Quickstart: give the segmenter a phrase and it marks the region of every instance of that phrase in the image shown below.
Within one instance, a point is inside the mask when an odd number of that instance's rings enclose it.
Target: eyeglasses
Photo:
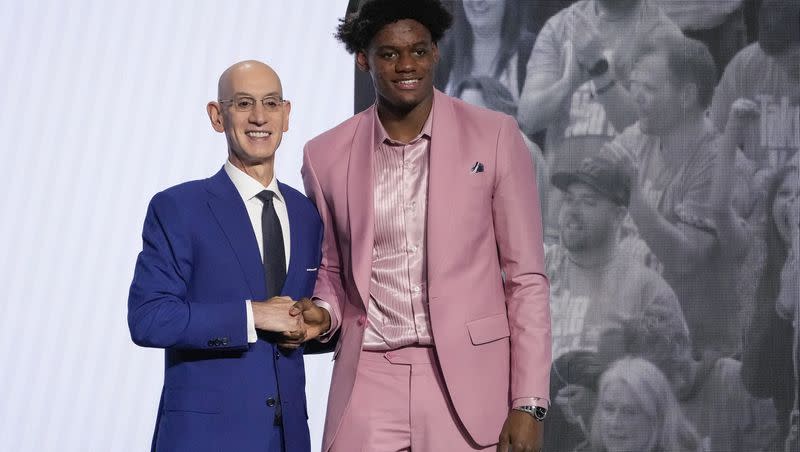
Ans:
[[[250,96],[237,96],[231,99],[218,100],[221,104],[226,103],[232,103],[235,109],[240,112],[248,112],[253,111],[256,105],[257,101],[256,99]],[[261,103],[267,112],[278,112],[281,108],[288,101],[277,97],[270,96],[260,99]]]

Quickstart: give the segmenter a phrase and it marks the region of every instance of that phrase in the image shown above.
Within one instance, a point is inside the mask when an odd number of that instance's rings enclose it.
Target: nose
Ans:
[[[396,72],[412,72],[415,68],[416,61],[410,53],[406,52],[401,52],[397,59],[395,68]]]
[[[257,125],[262,125],[268,122],[268,116],[265,108],[261,102],[256,102],[256,103],[248,118],[251,123]]]

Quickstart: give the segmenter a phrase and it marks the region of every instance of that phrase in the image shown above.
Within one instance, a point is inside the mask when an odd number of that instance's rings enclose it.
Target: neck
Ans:
[[[614,20],[622,19],[632,15],[638,2],[628,2],[620,4],[619,2],[611,1],[606,1],[596,0],[595,5],[597,14],[607,19]]]
[[[432,109],[433,97],[433,92],[426,99],[409,109],[398,108],[389,104],[383,98],[379,97],[377,107],[378,116],[380,121],[390,138],[402,142],[408,142],[418,135],[421,131]]]
[[[261,186],[268,187],[274,176],[274,156],[270,157],[267,161],[255,163],[249,163],[240,159],[233,153],[229,151],[229,161],[236,167],[263,185]]]
[[[472,31],[473,39],[473,45],[479,42],[484,41],[495,42],[499,43],[502,30],[501,31],[502,25],[498,25],[497,27],[488,26],[480,27],[470,27]]]
[[[569,251],[569,259],[578,266],[584,268],[593,268],[604,264],[610,261],[614,256],[616,248],[616,240],[607,240],[602,243],[597,244],[591,248],[575,251]]]
[[[689,157],[697,151],[696,146],[700,138],[705,132],[705,119],[702,111],[700,112],[687,112],[678,126],[660,137],[663,153],[662,157],[666,163],[672,167],[678,167],[687,161]]]
[[[494,36],[477,39],[477,35],[473,37],[472,60],[472,66],[471,71],[473,75],[493,75],[492,73],[500,52],[501,43],[499,35],[492,35]]]

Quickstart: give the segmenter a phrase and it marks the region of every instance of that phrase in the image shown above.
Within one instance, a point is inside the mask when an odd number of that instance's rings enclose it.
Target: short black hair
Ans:
[[[658,33],[644,42],[640,49],[639,58],[655,54],[663,53],[666,58],[670,78],[675,86],[682,86],[688,83],[692,83],[696,86],[699,105],[704,108],[708,107],[711,103],[718,79],[718,71],[713,58],[708,48],[703,42],[675,33]]]
[[[759,14],[759,20],[758,43],[762,50],[767,54],[772,56],[777,55],[796,45],[800,44],[800,3],[796,0],[765,0],[762,4]]]
[[[415,20],[427,28],[434,43],[438,42],[452,23],[453,19],[452,15],[442,4],[439,0],[368,0],[360,6],[358,11],[340,20],[335,37],[344,44],[348,52],[352,54],[366,50],[374,37],[384,26],[405,19]]]

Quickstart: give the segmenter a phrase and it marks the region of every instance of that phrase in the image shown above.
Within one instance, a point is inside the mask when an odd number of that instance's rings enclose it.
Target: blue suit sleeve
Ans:
[[[187,295],[193,268],[191,235],[182,218],[179,204],[165,191],[155,196],[149,205],[143,229],[143,248],[138,257],[128,299],[128,324],[133,342],[140,346],[161,348],[226,350],[235,349],[247,349],[246,320],[246,302],[214,302],[210,303],[190,302]]]

